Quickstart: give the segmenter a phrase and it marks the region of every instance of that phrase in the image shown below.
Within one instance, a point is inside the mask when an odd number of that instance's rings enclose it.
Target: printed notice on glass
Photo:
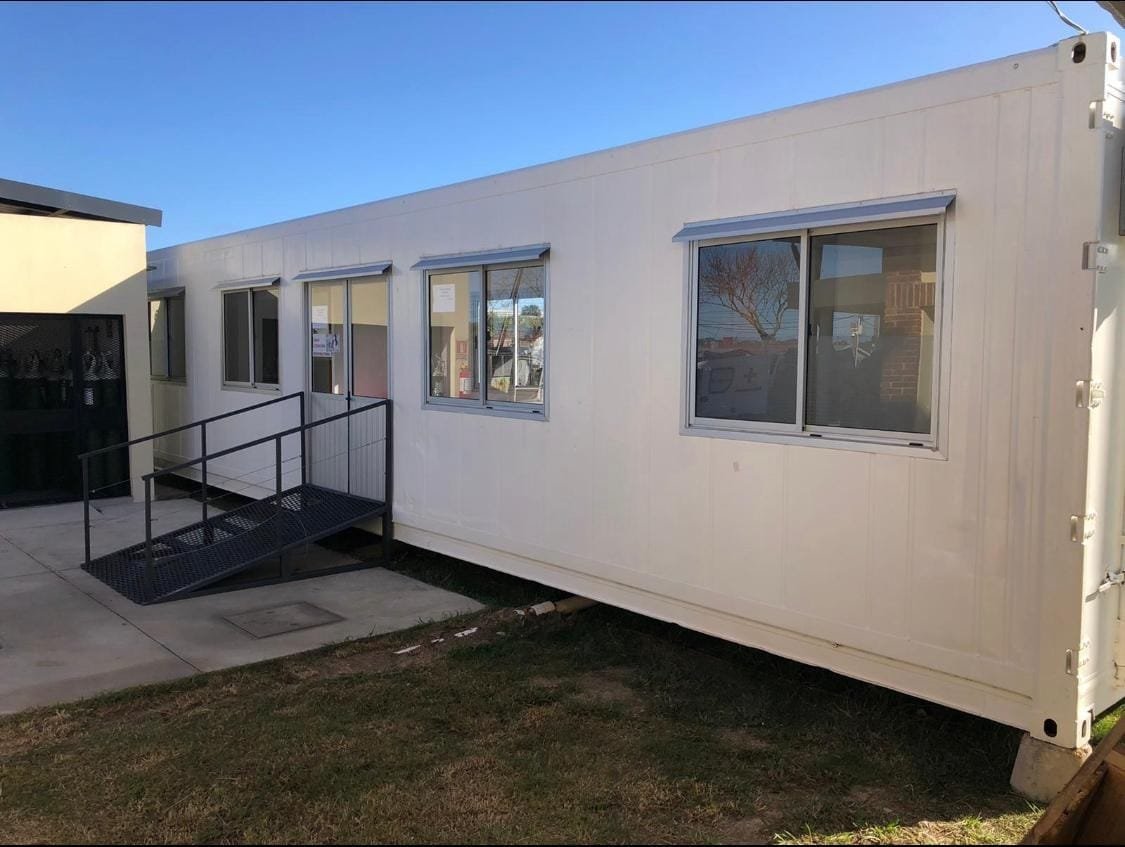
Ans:
[[[432,286],[431,301],[431,308],[433,313],[451,313],[456,311],[456,284],[438,284]]]
[[[315,357],[325,357],[329,358],[338,354],[340,349],[339,336],[334,333],[327,333],[315,332],[312,337],[312,355]]]
[[[311,322],[314,327],[322,327],[327,328],[329,320],[329,305],[313,305],[311,308]]]

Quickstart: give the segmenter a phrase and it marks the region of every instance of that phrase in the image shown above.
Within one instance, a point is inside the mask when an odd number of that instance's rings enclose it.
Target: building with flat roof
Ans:
[[[128,440],[132,435],[151,432],[152,416],[149,372],[145,226],[160,226],[162,213],[158,210],[0,178],[0,507],[78,499],[83,496],[79,453]],[[151,447],[140,445],[99,456],[90,463],[88,481],[94,497],[140,492],[134,481],[152,466]]]

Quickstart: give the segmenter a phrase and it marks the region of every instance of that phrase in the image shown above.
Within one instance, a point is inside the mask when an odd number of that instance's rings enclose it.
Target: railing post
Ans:
[[[282,530],[282,439],[279,435],[275,440],[275,475],[276,499],[275,534],[281,579],[285,580],[289,578],[288,570],[282,550],[283,543]]]
[[[394,538],[393,515],[392,503],[393,499],[393,469],[394,463],[393,440],[393,423],[392,402],[389,398],[385,400],[385,460],[385,489],[384,496],[385,510],[383,518],[383,536],[382,541],[384,558],[384,562],[389,559]]]
[[[300,412],[299,413],[299,422],[301,429],[299,434],[300,448],[300,454],[301,486],[307,485],[307,473],[305,457],[306,455],[306,432],[305,428],[306,422],[305,394],[302,390],[299,397]]]
[[[145,581],[147,590],[150,600],[154,592],[154,567],[152,541],[151,512],[152,488],[152,479],[146,476],[144,481],[145,485],[145,546],[146,560]]]
[[[91,558],[90,533],[89,502],[89,476],[88,457],[83,455],[81,459],[82,469],[83,500],[84,516],[84,534],[85,556],[85,564],[89,566]]]
[[[207,470],[207,453],[206,422],[202,422],[200,426],[201,448],[201,476],[202,490],[201,494],[202,508],[202,519],[204,526],[205,543],[209,543],[212,539],[212,533],[208,524],[208,493]]]

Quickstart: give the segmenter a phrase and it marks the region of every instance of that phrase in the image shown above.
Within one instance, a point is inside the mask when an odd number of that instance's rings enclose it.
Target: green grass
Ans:
[[[1096,746],[1109,732],[1116,724],[1118,720],[1125,716],[1125,702],[1108,711],[1101,716],[1094,724],[1091,731],[1091,745]]]
[[[1015,730],[827,673],[601,606],[568,618],[528,619],[505,609],[252,666],[0,719],[0,842],[147,841],[212,842],[829,842],[833,843],[1012,842],[1023,836],[1040,811],[1009,791],[1007,780],[1018,740]],[[395,566],[449,585],[473,580],[463,563],[422,556]],[[502,581],[474,585],[476,595],[544,597],[545,589]],[[452,631],[479,626],[475,635],[455,640]],[[400,656],[391,651],[414,643],[422,649]]]

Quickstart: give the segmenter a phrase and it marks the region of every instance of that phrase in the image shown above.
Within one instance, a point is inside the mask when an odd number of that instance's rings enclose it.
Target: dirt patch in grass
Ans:
[[[575,680],[578,688],[577,700],[590,703],[618,704],[633,710],[640,710],[643,706],[643,701],[631,684],[634,675],[629,668],[608,668],[578,675]]]
[[[762,818],[756,817],[750,817],[725,821],[717,829],[715,843],[726,844],[762,845],[773,843],[773,833]]]
[[[717,733],[717,737],[736,752],[761,751],[770,749],[772,745],[752,732],[742,728],[722,728]]]
[[[921,843],[937,841],[1009,842],[1021,838],[1039,811],[1011,793],[1006,783],[1019,736],[1016,731],[820,671],[601,607],[570,617],[535,618],[502,609],[265,663],[0,719],[0,842],[506,842]]]

